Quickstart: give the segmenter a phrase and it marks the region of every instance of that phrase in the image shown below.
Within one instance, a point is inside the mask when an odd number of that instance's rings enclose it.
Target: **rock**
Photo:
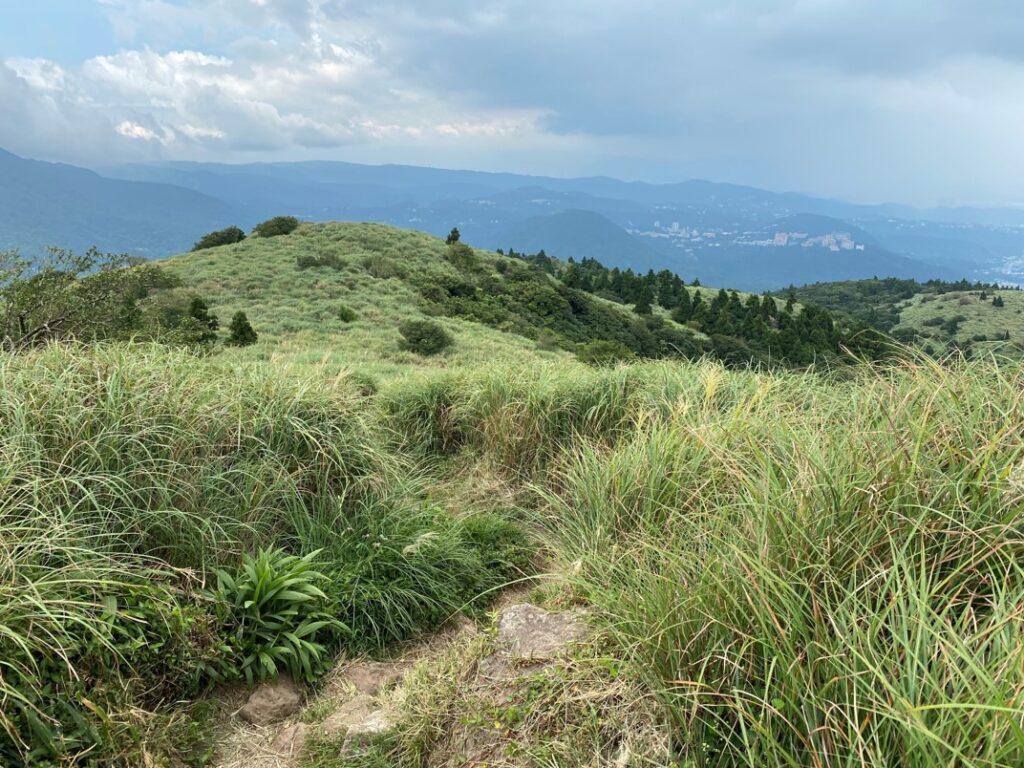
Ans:
[[[251,694],[239,711],[240,718],[255,725],[268,725],[285,719],[298,711],[302,702],[302,692],[294,682],[287,678],[279,678],[275,680],[260,684]]]
[[[347,733],[345,742],[346,746],[359,745],[365,745],[376,738],[392,731],[395,725],[383,710],[375,710],[364,719],[350,726]]]
[[[391,687],[400,681],[404,674],[405,668],[403,664],[367,661],[355,663],[342,673],[341,679],[354,687],[361,694],[375,696],[383,690]]]
[[[297,723],[283,728],[272,743],[272,750],[278,754],[284,756],[294,756],[300,753],[304,745],[307,732],[307,726],[302,723]]]
[[[530,604],[518,604],[505,609],[498,615],[497,638],[499,643],[512,657],[520,659],[551,658],[562,652],[571,644],[582,639],[587,633],[587,626],[578,613],[571,612],[551,613]]]
[[[324,736],[335,737],[345,736],[345,744],[364,743],[393,729],[394,724],[383,710],[378,707],[373,696],[366,694],[361,694],[344,704],[335,712],[325,719],[321,726]]]

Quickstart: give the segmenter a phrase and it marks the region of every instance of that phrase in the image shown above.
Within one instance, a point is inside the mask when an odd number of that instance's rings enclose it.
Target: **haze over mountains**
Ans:
[[[269,163],[237,165],[172,162],[101,167],[95,172],[71,166],[27,160],[0,151],[0,246],[32,253],[47,245],[125,251],[151,259],[187,250],[204,232],[234,224],[245,227],[276,214],[292,214],[305,219],[376,221],[441,235],[458,225],[465,241],[480,247],[545,252],[563,258],[593,257],[609,265],[643,270],[667,268],[688,279],[752,291],[812,282],[882,276],[1024,282],[1024,211],[1013,209],[937,208],[919,209],[893,204],[868,206],[701,180],[661,185],[599,177],[567,179],[393,165],[375,166],[338,162]]]

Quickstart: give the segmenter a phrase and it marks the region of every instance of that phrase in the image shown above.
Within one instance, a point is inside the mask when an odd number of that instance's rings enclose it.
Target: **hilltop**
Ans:
[[[646,275],[606,268],[595,261],[564,262],[544,256],[483,251],[458,243],[451,245],[427,234],[368,223],[305,224],[289,235],[270,238],[251,237],[239,243],[184,254],[161,263],[189,291],[203,296],[222,319],[244,310],[262,338],[253,348],[231,353],[246,359],[271,359],[279,363],[318,364],[328,373],[355,369],[388,376],[415,367],[457,367],[486,362],[521,365],[567,357],[569,353],[598,353],[611,359],[713,356],[741,366],[753,362],[803,364],[838,357],[854,326],[835,323],[829,313],[776,299],[683,284],[681,279],[666,271]],[[405,321],[429,319],[441,324],[457,341],[444,355],[425,357],[400,349],[398,327]]]
[[[291,235],[267,239],[250,238],[238,244],[187,253],[160,263],[185,285],[208,300],[212,311],[224,319],[243,309],[260,334],[259,345],[231,353],[245,359],[269,359],[277,364],[321,367],[327,373],[356,369],[376,375],[393,375],[412,368],[457,367],[490,360],[514,366],[567,356],[559,350],[538,350],[535,340],[458,318],[437,318],[459,341],[445,356],[424,358],[398,348],[398,326],[402,321],[426,318],[420,286],[443,277],[454,279],[459,273],[447,262],[445,242],[429,235],[376,224],[329,224],[307,224]],[[489,264],[508,260],[492,255]],[[352,311],[354,319],[346,320],[345,308]]]

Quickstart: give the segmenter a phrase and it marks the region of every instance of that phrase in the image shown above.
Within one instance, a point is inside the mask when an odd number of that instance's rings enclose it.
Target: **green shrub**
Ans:
[[[393,498],[371,500],[331,517],[324,517],[305,534],[308,545],[323,548],[317,563],[329,579],[322,585],[330,600],[332,612],[349,628],[345,635],[345,648],[351,653],[378,652],[447,622],[452,616],[486,602],[488,592],[523,575],[530,565],[529,547],[520,530],[508,519],[492,513],[476,513],[457,520],[435,504]]]
[[[346,264],[337,253],[330,252],[322,252],[317,254],[305,253],[296,257],[296,267],[301,270],[324,267],[337,270],[341,270],[345,268]]]
[[[247,346],[257,343],[258,335],[250,323],[244,311],[239,311],[235,313],[229,326],[229,336],[226,342],[229,346],[236,346],[240,347]]]
[[[231,226],[222,230],[211,232],[205,235],[198,241],[197,241],[192,249],[193,252],[220,246],[233,244],[243,241],[246,236],[243,230],[235,226]]]
[[[474,250],[469,245],[456,241],[448,244],[447,257],[448,261],[459,270],[466,271],[472,270],[479,266],[479,259]]]
[[[590,365],[601,366],[614,365],[620,362],[635,359],[636,355],[620,341],[596,340],[582,345],[576,354],[580,360]]]
[[[389,257],[380,255],[376,255],[363,260],[363,266],[372,277],[379,279],[403,278],[406,276],[406,272],[397,261]]]
[[[453,345],[454,339],[441,325],[436,322],[428,320],[410,320],[399,324],[399,331],[402,337],[400,348],[427,356],[438,354]]]
[[[228,651],[213,672],[222,679],[244,676],[248,683],[274,677],[286,670],[293,678],[311,682],[321,673],[329,660],[326,644],[346,628],[327,612],[329,598],[321,589],[327,577],[313,568],[313,562],[319,552],[313,552],[301,557],[287,554],[279,550],[264,549],[254,557],[246,555],[235,573],[217,570],[217,586],[210,596],[223,625],[221,633]]]
[[[358,319],[358,315],[353,309],[346,305],[343,304],[338,306],[337,310],[337,315],[340,321],[347,324],[355,321]]]
[[[295,231],[298,227],[300,222],[296,217],[290,216],[278,216],[256,225],[253,230],[254,235],[265,238],[287,235]]]

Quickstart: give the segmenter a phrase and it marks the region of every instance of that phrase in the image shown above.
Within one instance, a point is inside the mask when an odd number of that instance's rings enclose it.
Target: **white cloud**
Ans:
[[[155,132],[137,123],[126,120],[118,124],[115,129],[118,134],[130,139],[148,141],[155,141],[160,138]]]
[[[939,196],[1019,198],[1024,168],[1016,129],[1024,120],[1024,63],[1018,41],[1024,33],[1024,7],[1012,0],[987,0],[984,14],[951,0],[636,0],[628,4],[572,0],[466,0],[101,0],[124,47],[75,64],[15,58],[0,65],[0,145],[32,154],[84,161],[156,156],[203,159],[316,156],[410,160],[558,173],[579,172],[673,179],[693,175],[870,199],[891,198],[933,201]]]

